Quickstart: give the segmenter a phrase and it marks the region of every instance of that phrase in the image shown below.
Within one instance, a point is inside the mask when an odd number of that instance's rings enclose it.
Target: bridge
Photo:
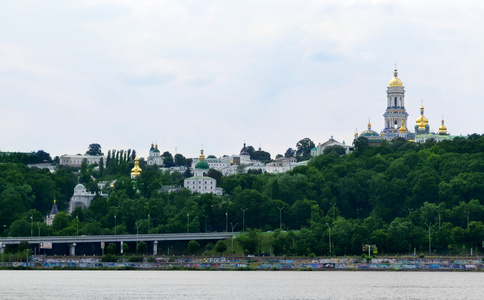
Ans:
[[[71,236],[50,236],[28,237],[14,237],[0,238],[0,253],[3,253],[5,245],[17,245],[23,242],[27,242],[29,244],[39,244],[39,246],[49,245],[51,248],[53,244],[69,244],[69,253],[71,256],[75,256],[75,248],[78,243],[113,243],[136,242],[144,241],[145,242],[153,242],[153,252],[156,256],[157,250],[157,245],[159,241],[178,241],[201,240],[219,240],[231,238],[238,233],[222,232],[214,232],[212,233],[182,233],[160,234],[142,234],[120,235],[93,235]],[[38,247],[42,249],[46,247]]]

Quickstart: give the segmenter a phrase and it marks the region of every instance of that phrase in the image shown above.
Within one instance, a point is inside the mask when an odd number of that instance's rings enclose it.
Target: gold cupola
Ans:
[[[394,76],[389,83],[389,87],[403,87],[403,83],[402,82],[398,77],[398,72],[396,67],[394,70]]]
[[[444,124],[444,120],[442,117],[441,126],[439,128],[439,135],[447,135],[447,128]]]
[[[428,120],[424,115],[424,107],[425,106],[421,105],[420,110],[420,115],[418,119],[416,121],[417,126],[418,124],[418,129],[425,129],[428,124]]]
[[[199,156],[199,161],[204,161],[205,160],[204,151],[202,148]]]
[[[139,159],[137,158],[135,158],[134,166],[131,171],[131,178],[134,178],[139,176],[142,170],[139,166]]]
[[[399,129],[399,133],[407,133],[407,130],[404,123],[406,122],[403,120],[401,122],[401,127]]]

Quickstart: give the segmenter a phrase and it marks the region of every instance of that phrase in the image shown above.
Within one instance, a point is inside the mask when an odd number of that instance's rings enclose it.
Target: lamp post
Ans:
[[[204,215],[205,219],[205,233],[207,233],[207,221],[208,215]]]
[[[78,215],[76,215],[76,218],[77,222],[76,223],[77,227],[76,230],[77,228],[76,232],[76,236],[78,236],[78,228],[79,222]]]
[[[280,229],[282,229],[282,209],[283,211],[284,207],[278,207],[278,208],[280,212]]]
[[[150,233],[150,229],[151,223],[150,213],[148,213],[148,235]]]
[[[431,253],[431,233],[430,228],[431,230],[431,223],[432,225],[431,221],[429,224],[425,223],[424,223],[428,228],[428,232],[429,248],[429,253]]]
[[[240,208],[242,210],[243,214],[243,232],[245,232],[245,211],[249,209],[247,208],[244,209]]]
[[[189,233],[189,213],[187,213],[187,233]]]
[[[330,202],[330,203],[333,207],[333,222],[335,219],[335,209],[336,203],[334,203]]]
[[[333,225],[334,225],[334,221],[330,226],[327,222],[326,224],[328,228],[329,238],[329,254],[331,257],[332,248],[331,235],[331,231]]]
[[[116,229],[117,225],[117,214],[114,215],[115,222],[114,231],[114,235],[117,235],[117,227]]]
[[[135,224],[137,231],[136,236],[137,234],[136,241],[136,251],[138,251],[139,235],[139,227],[141,226],[141,222],[137,221],[136,220]]]
[[[30,216],[31,222],[31,238],[33,235],[33,215]]]
[[[234,232],[234,228],[239,224],[237,222],[234,226],[231,221],[230,225],[231,223],[232,233],[232,243],[231,248],[232,248],[231,252],[232,250],[232,254],[234,250],[233,245]]]
[[[39,222],[37,222],[38,230],[38,237],[40,237],[40,231],[41,223]]]
[[[228,211],[226,208],[226,215],[225,213],[226,217],[226,228],[225,232],[228,232]]]

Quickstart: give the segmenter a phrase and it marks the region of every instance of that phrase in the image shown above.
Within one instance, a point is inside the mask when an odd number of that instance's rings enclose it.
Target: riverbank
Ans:
[[[245,258],[237,258],[231,259],[223,257],[198,258],[180,257],[161,257],[153,259],[144,258],[142,262],[129,262],[129,258],[120,258],[118,262],[102,262],[100,257],[52,257],[34,256],[27,262],[6,262],[0,263],[0,269],[95,269],[120,270],[133,269],[156,270],[275,270],[290,270],[311,271],[322,270],[347,270],[351,271],[362,270],[415,271],[423,270],[428,271],[484,271],[484,263],[481,257],[455,259],[447,258],[419,258],[397,257],[391,258],[385,257],[373,259],[369,261],[357,257],[285,259],[279,259],[263,257]]]

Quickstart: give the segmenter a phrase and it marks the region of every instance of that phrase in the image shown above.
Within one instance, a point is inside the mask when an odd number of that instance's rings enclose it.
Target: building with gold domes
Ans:
[[[414,128],[415,132],[408,131],[408,114],[405,107],[405,90],[402,82],[398,77],[398,71],[395,67],[393,77],[390,81],[387,90],[387,107],[384,115],[384,128],[380,134],[371,129],[371,122],[368,123],[368,129],[360,134],[355,133],[355,138],[364,137],[368,139],[370,145],[377,145],[383,140],[391,140],[398,137],[417,142],[424,142],[430,139],[438,141],[445,140],[451,140],[457,136],[449,135],[443,119],[437,133],[430,132],[429,120],[425,117],[423,103],[420,108],[420,114],[416,121]]]
[[[216,179],[206,176],[210,168],[209,164],[205,161],[205,157],[203,153],[203,148],[201,151],[198,162],[196,164],[194,170],[194,176],[184,180],[184,187],[188,189],[193,192],[196,192],[201,194],[212,193],[218,195],[222,195],[223,193],[222,188],[217,187],[216,184],[217,184]]]
[[[149,155],[147,158],[147,165],[155,165],[162,166],[163,164],[163,158],[160,154],[160,150],[158,149],[158,145],[152,143],[149,151]]]
[[[398,77],[398,71],[396,67],[394,70],[394,77],[391,79],[387,88],[387,107],[385,113],[383,114],[384,118],[384,128],[382,131],[381,137],[384,139],[390,140],[396,137],[400,137],[404,136],[406,138],[408,131],[399,129],[403,126],[406,130],[408,114],[405,107],[405,90],[402,81]]]

